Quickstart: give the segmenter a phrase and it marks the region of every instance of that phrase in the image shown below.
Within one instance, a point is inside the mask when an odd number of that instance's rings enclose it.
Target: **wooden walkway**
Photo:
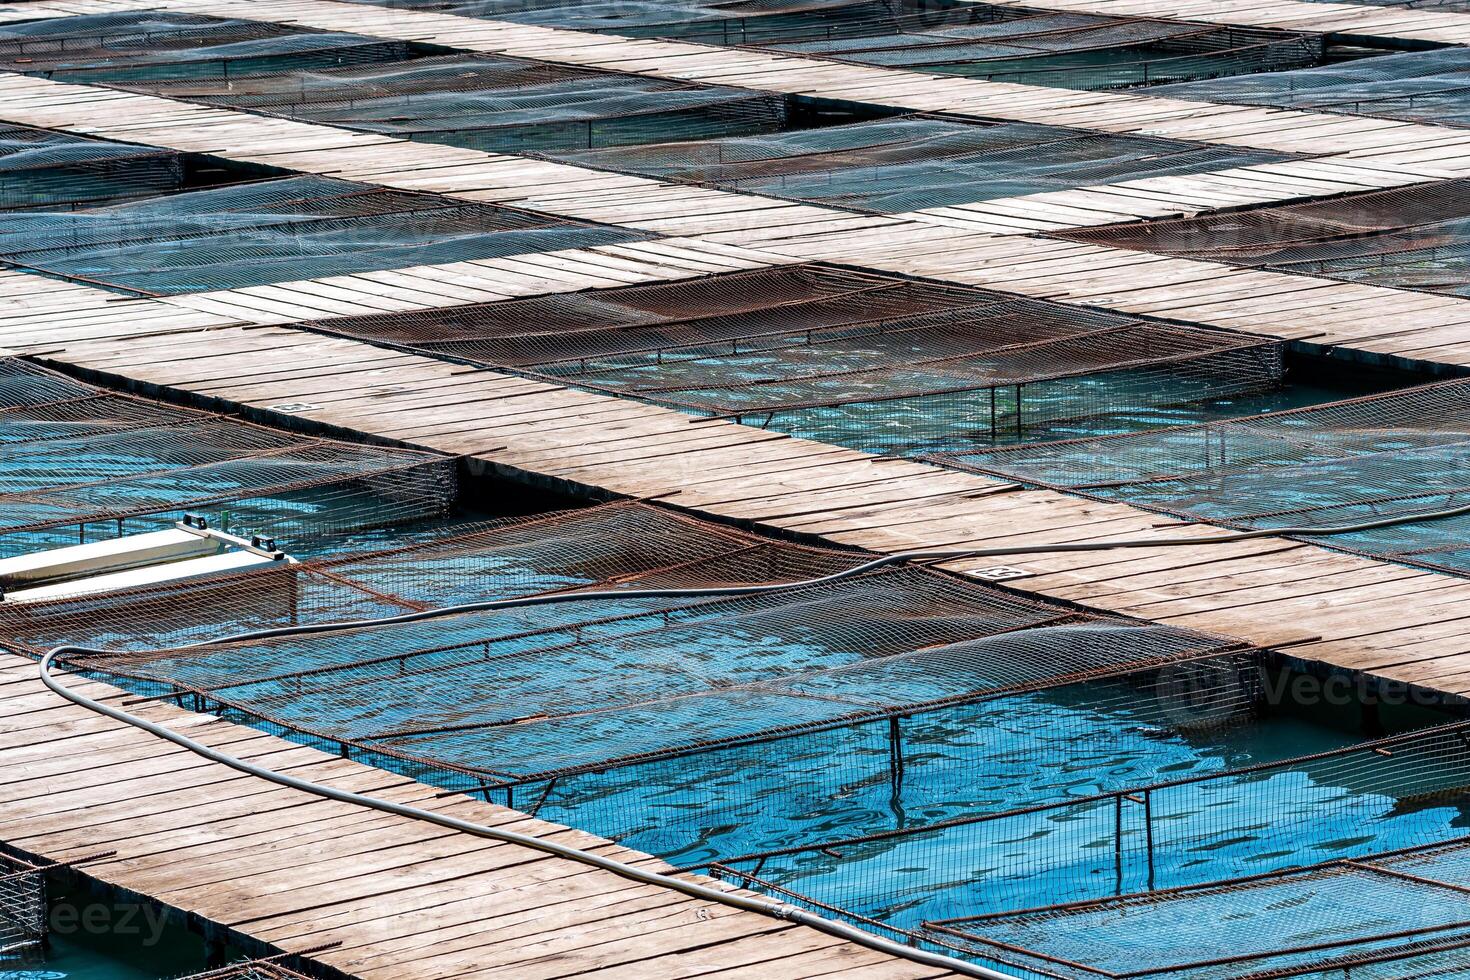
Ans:
[[[954,975],[872,952],[804,927],[644,885],[519,846],[491,841],[262,783],[64,701],[41,686],[34,662],[0,654],[0,840],[39,858],[61,862],[115,850],[116,855],[81,866],[83,873],[226,932],[225,938],[294,953],[340,944],[309,958],[363,980],[551,980],[555,978],[775,980],[916,980]],[[463,797],[440,798],[438,789],[214,718],[155,703],[128,709],[247,760],[330,785],[581,847],[632,863],[661,868],[661,862],[587,834]],[[126,693],[94,682],[72,681],[90,696],[125,701]]]
[[[1007,493],[994,481],[866,455],[722,422],[700,422],[663,409],[274,326],[325,316],[438,306],[819,258],[1326,344],[1470,364],[1470,307],[1466,300],[1246,270],[1035,237],[1025,228],[996,233],[985,214],[1084,223],[1077,197],[1053,196],[1019,212],[996,203],[923,215],[863,216],[592,172],[517,158],[420,144],[91,87],[0,76],[0,119],[82,131],[376,182],[629,224],[669,236],[650,243],[326,279],[155,300],[137,300],[13,272],[0,278],[0,345],[115,376],[449,452],[474,455],[511,470],[635,497],[672,493],[682,506],[882,550],[980,542],[1023,543],[1157,533],[1155,515],[1048,492]],[[1459,603],[1470,583],[1285,541],[1244,546],[1034,560],[1027,588],[1105,608],[1239,635],[1264,645],[1294,644],[1302,654],[1463,693]],[[1151,133],[1165,114],[1200,133],[1279,148],[1303,114],[1180,115],[1175,105],[1145,95],[1076,93],[838,65],[659,41],[640,41],[320,0],[255,0],[252,16],[659,74],[850,98],[874,97],[876,79],[885,80],[884,101],[1026,119]],[[1263,173],[1109,188],[1114,208],[1154,206],[1211,208],[1255,194],[1238,183],[1265,179],[1290,198],[1395,183],[1394,157],[1415,152],[1426,167],[1470,168],[1468,131],[1319,117],[1334,132],[1313,144],[1350,140],[1353,150]],[[142,7],[145,0],[75,0],[50,9],[112,10]],[[169,8],[230,14],[239,10],[215,0],[162,0]],[[1233,125],[1268,118],[1252,135]]]
[[[325,278],[185,296],[140,299],[16,271],[0,272],[0,347],[127,382],[473,458],[524,479],[630,496],[656,496],[693,511],[880,551],[1219,534],[1206,526],[1163,525],[1155,514],[855,451],[297,329],[297,321],[374,312],[402,312],[821,259],[1373,353],[1470,366],[1470,301],[1117,250],[1045,237],[1060,229],[1401,186],[1470,174],[1470,130],[1299,111],[1189,103],[1138,92],[1084,93],[817,61],[795,56],[648,41],[323,0],[46,0],[0,8],[0,20],[149,8],[241,16],[645,74],[993,119],[1173,137],[1303,155],[1288,162],[877,216],[368,134],[80,85],[0,74],[0,119],[644,229],[649,242]],[[317,960],[367,980],[599,977],[901,980],[939,975],[784,923],[696,902],[537,854],[267,787],[61,702],[40,688],[28,663],[0,658],[0,838],[50,860],[117,849],[86,872],[270,947],[300,951],[339,941]],[[1470,698],[1470,581],[1269,538],[1240,544],[1008,559],[1029,574],[1013,586],[1092,607],[1231,635],[1322,662]],[[1470,15],[1285,0],[1227,0],[1163,8],[1159,0],[1051,0],[1046,6],[1470,44]],[[615,845],[482,803],[437,797],[431,788],[207,717],[151,704],[139,709],[243,755],[353,787],[618,853]]]
[[[1085,92],[826,61],[782,53],[613,36],[397,8],[383,8],[332,0],[251,0],[251,17],[323,30],[351,31],[375,36],[418,39],[463,49],[689,81],[717,83],[764,91],[812,96],[980,118],[1077,127],[1112,133],[1135,133],[1314,156],[1333,154],[1344,160],[1438,176],[1467,173],[1470,130],[1306,111],[1192,102],[1150,95],[1146,89],[1126,92]],[[95,0],[95,10],[151,7],[238,17],[239,7],[224,0]],[[1468,26],[1470,16],[1457,15]]]

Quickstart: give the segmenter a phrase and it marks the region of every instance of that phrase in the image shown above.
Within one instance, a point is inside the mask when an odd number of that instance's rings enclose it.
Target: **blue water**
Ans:
[[[887,721],[564,780],[548,794],[539,815],[554,821],[575,824],[685,865],[725,859],[738,855],[934,824],[941,821],[1045,803],[1059,803],[1135,786],[1205,774],[1336,748],[1352,742],[1349,734],[1286,719],[1251,722],[1245,703],[1229,703],[1235,722],[1198,735],[1167,728],[1168,706],[1154,692],[1122,683],[1098,682],[919,714],[901,722],[906,772],[896,788],[889,762],[889,730]],[[522,801],[539,799],[544,784],[523,790]]]
[[[108,913],[95,921],[119,924],[124,935],[118,935],[102,930],[89,934],[83,930],[67,927],[65,918],[53,913],[53,928],[47,949],[30,949],[8,957],[0,956],[0,980],[158,980],[202,972],[206,961],[203,941],[179,925],[164,924],[162,932],[155,932],[139,912],[125,918],[118,910],[126,907],[84,900],[78,909],[106,909]]]

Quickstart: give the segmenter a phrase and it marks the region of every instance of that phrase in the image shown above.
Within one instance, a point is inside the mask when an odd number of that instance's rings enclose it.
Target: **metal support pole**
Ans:
[[[1115,871],[1115,882],[1116,894],[1121,895],[1123,891],[1123,797],[1121,793],[1114,797],[1115,838],[1114,843]]]
[[[1143,802],[1148,875],[1147,888],[1150,892],[1156,888],[1156,874],[1154,844],[1154,833],[1152,825],[1152,789],[1144,789],[1143,794]]]
[[[905,766],[900,719],[896,716],[889,719],[890,777],[893,798],[895,803],[900,802],[905,772]]]

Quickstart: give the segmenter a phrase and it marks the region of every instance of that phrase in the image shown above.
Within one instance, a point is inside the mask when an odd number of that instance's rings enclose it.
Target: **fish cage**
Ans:
[[[551,216],[509,207],[402,191],[320,176],[295,176],[200,190],[100,207],[0,212],[0,264],[144,295],[172,295],[379,270],[647,240],[647,233]]]
[[[1463,815],[1470,804],[1470,724],[1451,722],[1295,758],[1275,760],[1021,807],[980,812],[873,833],[830,833],[801,843],[687,867],[706,868],[723,879],[913,939],[979,937],[1026,947],[981,925],[1086,907],[1170,902],[1175,895],[1313,875],[1323,863],[1351,866],[1407,851],[1446,848],[1466,867]],[[1159,949],[1139,936],[1174,936],[1172,923],[1188,921],[1218,930],[1233,917],[1203,904],[1169,915],[1110,933],[1121,949]],[[1364,914],[1374,939],[1403,941],[1413,930],[1381,926],[1384,906],[1363,907],[1348,893],[1290,913],[1306,935],[1323,926],[1307,920],[1315,912]],[[1098,941],[1097,922],[1077,921],[1075,930],[1038,921],[1035,938],[1050,942]],[[1103,976],[1153,975],[1153,967],[1115,974],[1103,950],[1061,956]],[[1233,971],[1194,974],[1185,969],[1222,963],[1157,964],[1158,971],[1200,978],[1244,976],[1232,955]],[[1257,920],[1239,925],[1265,944],[1276,944],[1283,932]],[[1244,896],[1241,907],[1276,913],[1294,903]],[[1235,952],[1248,962],[1249,941],[1202,945]],[[1465,887],[1459,887],[1455,906],[1463,912]],[[1452,921],[1470,930],[1470,918],[1462,914]],[[1177,952],[1190,950],[1191,941],[1182,940]]]
[[[906,454],[1011,442],[1064,420],[1091,419],[1163,405],[1180,406],[1275,388],[1282,380],[1282,345],[1255,337],[1071,307],[977,288],[904,279],[816,263],[675,282],[560,295],[410,314],[339,318],[316,325],[326,331],[473,363],[506,367],[571,385],[640,399],[865,450]]]
[[[1192,980],[1290,978],[1381,980],[1462,977],[1470,966],[1470,916],[1465,915],[1465,896],[1470,884],[1470,845],[1462,843],[1396,853],[1364,861],[1336,861],[1305,869],[1267,873],[1238,880],[1132,894],[1099,900],[952,918],[926,924],[927,936],[1027,970],[1029,975],[1085,980],[1089,978],[1177,977]]]
[[[1154,177],[1190,174],[1269,164],[1293,158],[1285,154],[1156,137],[1114,134],[1017,122],[987,123],[923,114],[774,134],[548,153],[549,158],[574,165],[865,212],[894,213]]]
[[[838,572],[857,563],[864,556],[771,541],[642,504],[616,503],[533,518],[450,524],[420,532],[397,530],[390,549],[379,548],[343,555],[333,552],[296,564],[275,564],[262,571],[162,589],[144,588],[102,596],[73,597],[0,609],[0,635],[11,652],[37,657],[73,634],[143,650],[179,645],[207,638],[222,625],[239,629],[384,617],[479,600],[636,582],[645,586],[728,585],[791,581]]]
[[[1446,510],[1470,502],[1470,484],[1465,475],[1470,459],[1470,381],[1456,380],[1318,406],[1142,433],[944,454],[933,458],[942,464],[1130,504],[1186,518],[1242,528],[1281,526],[1332,526]],[[1325,546],[1460,575],[1470,574],[1470,518],[1454,517],[1359,532],[1320,540]]]
[[[86,205],[134,197],[153,196],[176,191],[184,187],[187,171],[182,153],[154,147],[124,144],[20,126],[0,125],[0,209]]]
[[[856,111],[811,105],[788,96],[486,55],[462,54],[332,70],[282,71],[250,77],[127,85],[123,87],[193,102],[247,110],[411,139],[490,151],[518,153],[598,148],[764,134],[865,118]]]
[[[0,854],[0,971],[8,958],[21,956],[44,943],[48,930],[48,916],[47,885],[44,867],[4,854]]]
[[[1322,35],[1295,31],[1173,22],[1159,19],[1051,12],[990,4],[928,0],[805,0],[732,4],[710,0],[670,3],[591,0],[551,3],[522,0],[429,0],[385,5],[636,37],[674,39],[706,44],[747,47],[837,61],[1071,89],[1109,89],[1309,67],[1362,53],[1330,46]]]
[[[213,524],[289,539],[430,517],[448,511],[457,491],[456,463],[434,454],[363,446],[281,432],[215,414],[174,407],[100,389],[13,358],[0,360],[0,542],[0,558],[169,526],[186,510],[214,515]]]
[[[392,551],[309,562],[278,573],[297,577],[293,623],[315,622],[476,599],[640,587],[701,587],[785,581],[791,589],[742,597],[612,598],[461,614],[415,623],[184,650],[152,645],[201,640],[200,608],[264,606],[261,589],[215,580],[184,592],[138,592],[0,610],[0,632],[11,651],[33,655],[59,642],[116,644],[120,654],[68,660],[71,667],[462,792],[478,794],[685,860],[779,845],[842,810],[853,827],[892,828],[894,786],[916,814],[955,815],[990,799],[966,788],[991,741],[957,734],[972,722],[1013,747],[982,793],[1066,792],[1065,743],[1129,741],[1138,757],[1115,778],[1210,763],[1180,739],[1132,737],[1145,717],[1204,727],[1250,714],[1256,654],[1235,641],[1058,606],[929,569],[900,566],[825,585],[800,584],[855,565],[868,556],[765,539],[632,502],[494,525]],[[1170,706],[1184,676],[1208,710],[1184,719]],[[1043,717],[1032,698],[1054,699],[1057,709]],[[197,601],[204,591],[234,599]]]
[[[1199,217],[1126,223],[1052,233],[1057,237],[1093,244],[1266,270],[1470,297],[1470,277],[1466,277],[1470,253],[1470,181],[1444,180],[1395,189],[1300,203],[1247,209]]]
[[[1159,89],[1157,95],[1210,102],[1244,104],[1338,113],[1449,126],[1470,127],[1470,52],[1458,46],[1439,49],[1401,53],[1372,59],[1309,69],[1175,84]]]
[[[40,19],[0,25],[0,69],[83,83],[132,82],[147,79],[215,78],[288,69],[332,68],[345,65],[400,60],[412,56],[415,50],[409,42],[371,38],[352,34],[316,32],[259,21],[217,18],[169,11],[140,11]]]

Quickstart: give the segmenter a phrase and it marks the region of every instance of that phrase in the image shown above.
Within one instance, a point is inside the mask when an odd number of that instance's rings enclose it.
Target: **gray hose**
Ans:
[[[700,883],[651,871],[566,845],[324,785],[256,765],[202,744],[173,730],[67,688],[51,673],[54,664],[73,653],[97,657],[137,655],[138,651],[118,651],[63,644],[45,654],[39,665],[40,678],[47,688],[74,704],[147,732],[221,765],[295,790],[428,823],[483,838],[526,847],[603,870],[632,881],[668,888],[690,897],[807,926],[876,951],[984,980],[1015,980],[1007,974],[897,942],[787,904],[720,890]],[[1470,514],[1470,505],[1423,514],[1408,515],[1337,527],[1258,529],[1202,538],[1131,539],[1104,542],[955,550],[917,550],[883,556],[833,574],[797,582],[709,588],[584,591],[476,602],[377,619],[305,625],[251,631],[192,643],[176,649],[403,624],[465,613],[602,599],[679,598],[738,596],[805,588],[841,581],[899,563],[1214,544],[1290,535],[1329,536]]]

